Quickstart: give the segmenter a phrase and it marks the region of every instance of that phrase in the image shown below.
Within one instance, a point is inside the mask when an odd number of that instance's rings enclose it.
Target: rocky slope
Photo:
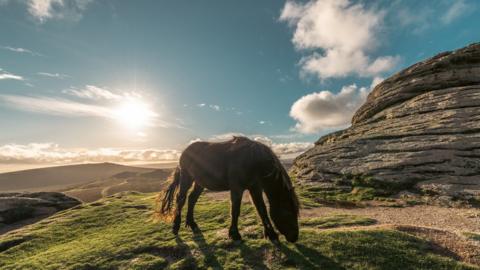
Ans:
[[[38,192],[36,193],[0,193],[0,234],[5,232],[22,226],[36,221],[49,216],[59,211],[73,207],[81,203],[77,200],[61,193],[53,192]]]
[[[471,200],[480,198],[480,42],[452,52],[445,52],[410,67],[389,78],[374,88],[366,102],[355,114],[350,128],[320,138],[312,149],[301,155],[295,161],[292,170],[300,184],[314,186],[318,189],[342,188],[348,191],[357,185],[378,188],[392,192],[396,192],[406,189],[425,194],[431,194]]]

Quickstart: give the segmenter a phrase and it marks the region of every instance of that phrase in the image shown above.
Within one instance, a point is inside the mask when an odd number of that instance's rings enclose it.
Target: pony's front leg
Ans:
[[[231,201],[231,224],[229,230],[229,238],[236,241],[241,239],[241,235],[239,234],[238,227],[238,219],[240,212],[241,203],[243,195],[243,189],[239,189],[237,190],[232,190],[230,191]]]
[[[269,219],[267,209],[264,202],[262,192],[262,188],[257,185],[257,186],[252,187],[249,191],[254,204],[261,219],[264,227],[264,236],[273,242],[278,241],[278,235],[275,231]]]

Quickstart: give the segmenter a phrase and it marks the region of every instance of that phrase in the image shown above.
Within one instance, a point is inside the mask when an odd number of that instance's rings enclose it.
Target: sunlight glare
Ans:
[[[115,118],[121,123],[128,128],[132,129],[137,130],[152,124],[154,119],[157,115],[156,113],[149,109],[149,106],[143,102],[139,100],[129,100],[120,106],[115,110]]]

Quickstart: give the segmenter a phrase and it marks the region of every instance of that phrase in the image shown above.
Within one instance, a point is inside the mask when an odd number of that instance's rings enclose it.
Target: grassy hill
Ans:
[[[129,191],[148,192],[158,192],[162,190],[165,182],[171,174],[172,169],[154,169],[156,170],[141,173],[128,171],[119,173],[107,178],[102,178],[98,180],[87,183],[83,183],[75,186],[71,186],[65,189],[59,190],[67,195],[78,199],[84,202],[92,202],[104,197],[112,195],[119,192]]]
[[[90,182],[98,179],[107,178],[126,171],[142,173],[151,171],[154,169],[127,166],[111,163],[96,163],[92,164],[84,164],[60,166],[25,170],[0,174],[0,191],[52,191],[64,188],[73,185]]]
[[[203,269],[286,269],[479,269],[454,260],[446,253],[426,241],[403,232],[376,225],[374,220],[358,216],[338,215],[301,219],[301,232],[299,242],[294,244],[283,242],[277,246],[262,238],[262,230],[253,208],[248,202],[243,204],[240,222],[244,242],[231,242],[227,237],[229,202],[223,199],[214,200],[203,195],[196,208],[196,218],[202,232],[195,235],[183,227],[178,238],[172,235],[170,224],[151,221],[155,194],[120,194],[62,212],[23,229],[0,237],[0,269]]]

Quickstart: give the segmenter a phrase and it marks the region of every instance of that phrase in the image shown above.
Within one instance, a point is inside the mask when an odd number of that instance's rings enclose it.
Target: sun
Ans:
[[[140,100],[128,100],[115,109],[114,115],[117,120],[123,125],[128,128],[135,130],[139,130],[145,127],[153,124],[153,120],[158,115],[150,109],[148,105]]]

